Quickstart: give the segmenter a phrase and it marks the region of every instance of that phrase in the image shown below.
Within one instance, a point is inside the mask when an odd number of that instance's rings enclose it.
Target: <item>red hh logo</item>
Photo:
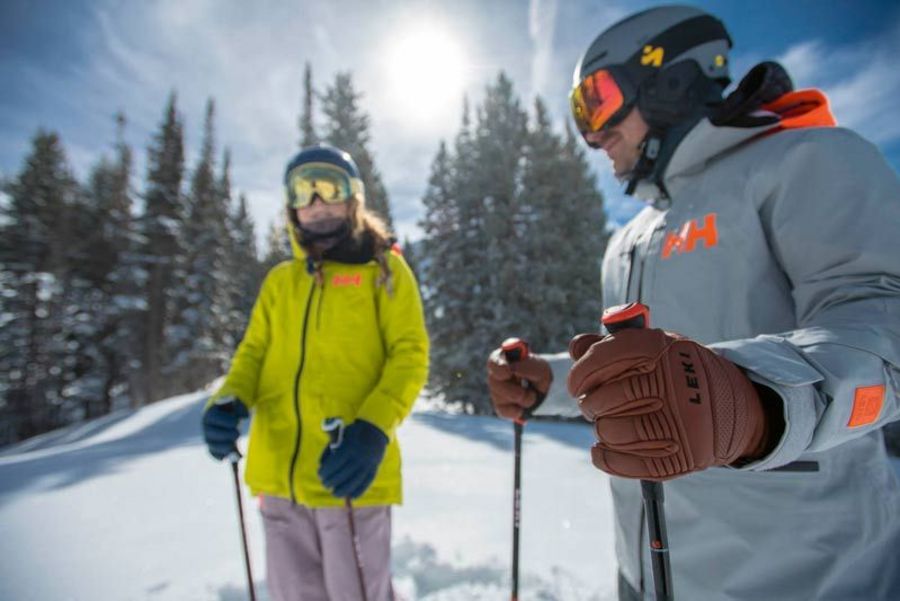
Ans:
[[[705,248],[715,247],[718,243],[718,236],[715,213],[709,213],[702,218],[702,227],[696,218],[688,221],[678,230],[668,233],[662,250],[662,259],[668,259],[675,253],[680,254],[694,252],[698,241],[702,241]]]
[[[345,287],[350,286],[359,287],[361,284],[361,274],[357,273],[355,274],[338,274],[333,277],[332,282],[333,286],[338,287]]]

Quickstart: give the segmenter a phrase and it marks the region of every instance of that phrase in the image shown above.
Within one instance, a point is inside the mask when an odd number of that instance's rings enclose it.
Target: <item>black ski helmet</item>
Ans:
[[[345,151],[335,147],[324,144],[319,144],[302,149],[288,162],[285,170],[283,182],[286,190],[286,198],[290,198],[287,189],[291,172],[299,166],[310,163],[325,163],[333,165],[345,171],[353,181],[354,188],[358,187],[361,197],[364,193],[364,186],[359,169],[352,157]]]
[[[700,9],[682,5],[670,5],[645,10],[616,23],[597,36],[577,63],[573,76],[572,109],[576,124],[583,135],[616,125],[636,106],[650,128],[639,163],[629,178],[628,194],[633,192],[638,180],[650,178],[658,180],[658,174],[669,157],[659,155],[671,152],[686,130],[722,102],[722,92],[729,85],[728,52],[732,46],[732,40],[721,21]],[[584,114],[585,104],[575,101],[581,92],[598,94],[593,90],[584,90],[583,85],[599,74],[611,80],[617,103],[616,110],[597,119]],[[604,102],[595,95],[591,100]]]

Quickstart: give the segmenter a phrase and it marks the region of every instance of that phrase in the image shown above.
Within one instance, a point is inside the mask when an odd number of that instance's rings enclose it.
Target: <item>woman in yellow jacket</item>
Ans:
[[[424,384],[427,372],[428,342],[419,292],[413,275],[378,218],[365,209],[363,184],[356,164],[347,153],[326,145],[303,149],[287,165],[285,182],[294,259],[275,266],[264,280],[247,328],[224,383],[211,399],[204,416],[204,436],[213,456],[220,460],[235,450],[239,419],[252,413],[245,478],[254,495],[259,495],[266,534],[267,586],[275,601],[386,601],[392,597],[390,581],[390,506],[402,501],[400,452],[395,433]],[[340,445],[331,445],[323,421],[335,417],[347,424]],[[361,550],[358,557],[354,552],[344,503],[353,498],[353,516]],[[359,558],[365,571],[362,578],[356,573]],[[365,583],[366,595],[361,597],[360,580]]]

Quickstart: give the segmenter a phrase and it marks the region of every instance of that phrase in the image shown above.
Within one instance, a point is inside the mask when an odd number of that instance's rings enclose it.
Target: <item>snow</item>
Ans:
[[[137,411],[125,411],[7,449],[0,458],[0,598],[21,601],[185,600],[232,601],[248,598],[230,467],[209,458],[200,436],[200,414],[207,393],[199,392],[162,401]],[[423,402],[398,431],[404,455],[405,503],[394,511],[393,561],[395,586],[402,601],[483,601],[509,599],[509,566],[511,555],[512,425],[494,418],[439,413]],[[612,601],[615,589],[612,509],[607,477],[592,467],[587,450],[593,438],[589,427],[580,424],[528,423],[524,436],[520,578],[520,598],[524,601]],[[244,491],[254,576],[260,601],[266,600],[263,528],[256,505]]]

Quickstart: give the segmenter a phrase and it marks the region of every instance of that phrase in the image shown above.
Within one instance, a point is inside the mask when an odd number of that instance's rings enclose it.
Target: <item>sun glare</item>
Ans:
[[[399,30],[389,43],[385,58],[388,84],[392,103],[398,117],[416,127],[443,128],[449,119],[454,121],[461,105],[465,81],[465,63],[463,49],[454,36],[444,29],[434,25],[411,25]]]

